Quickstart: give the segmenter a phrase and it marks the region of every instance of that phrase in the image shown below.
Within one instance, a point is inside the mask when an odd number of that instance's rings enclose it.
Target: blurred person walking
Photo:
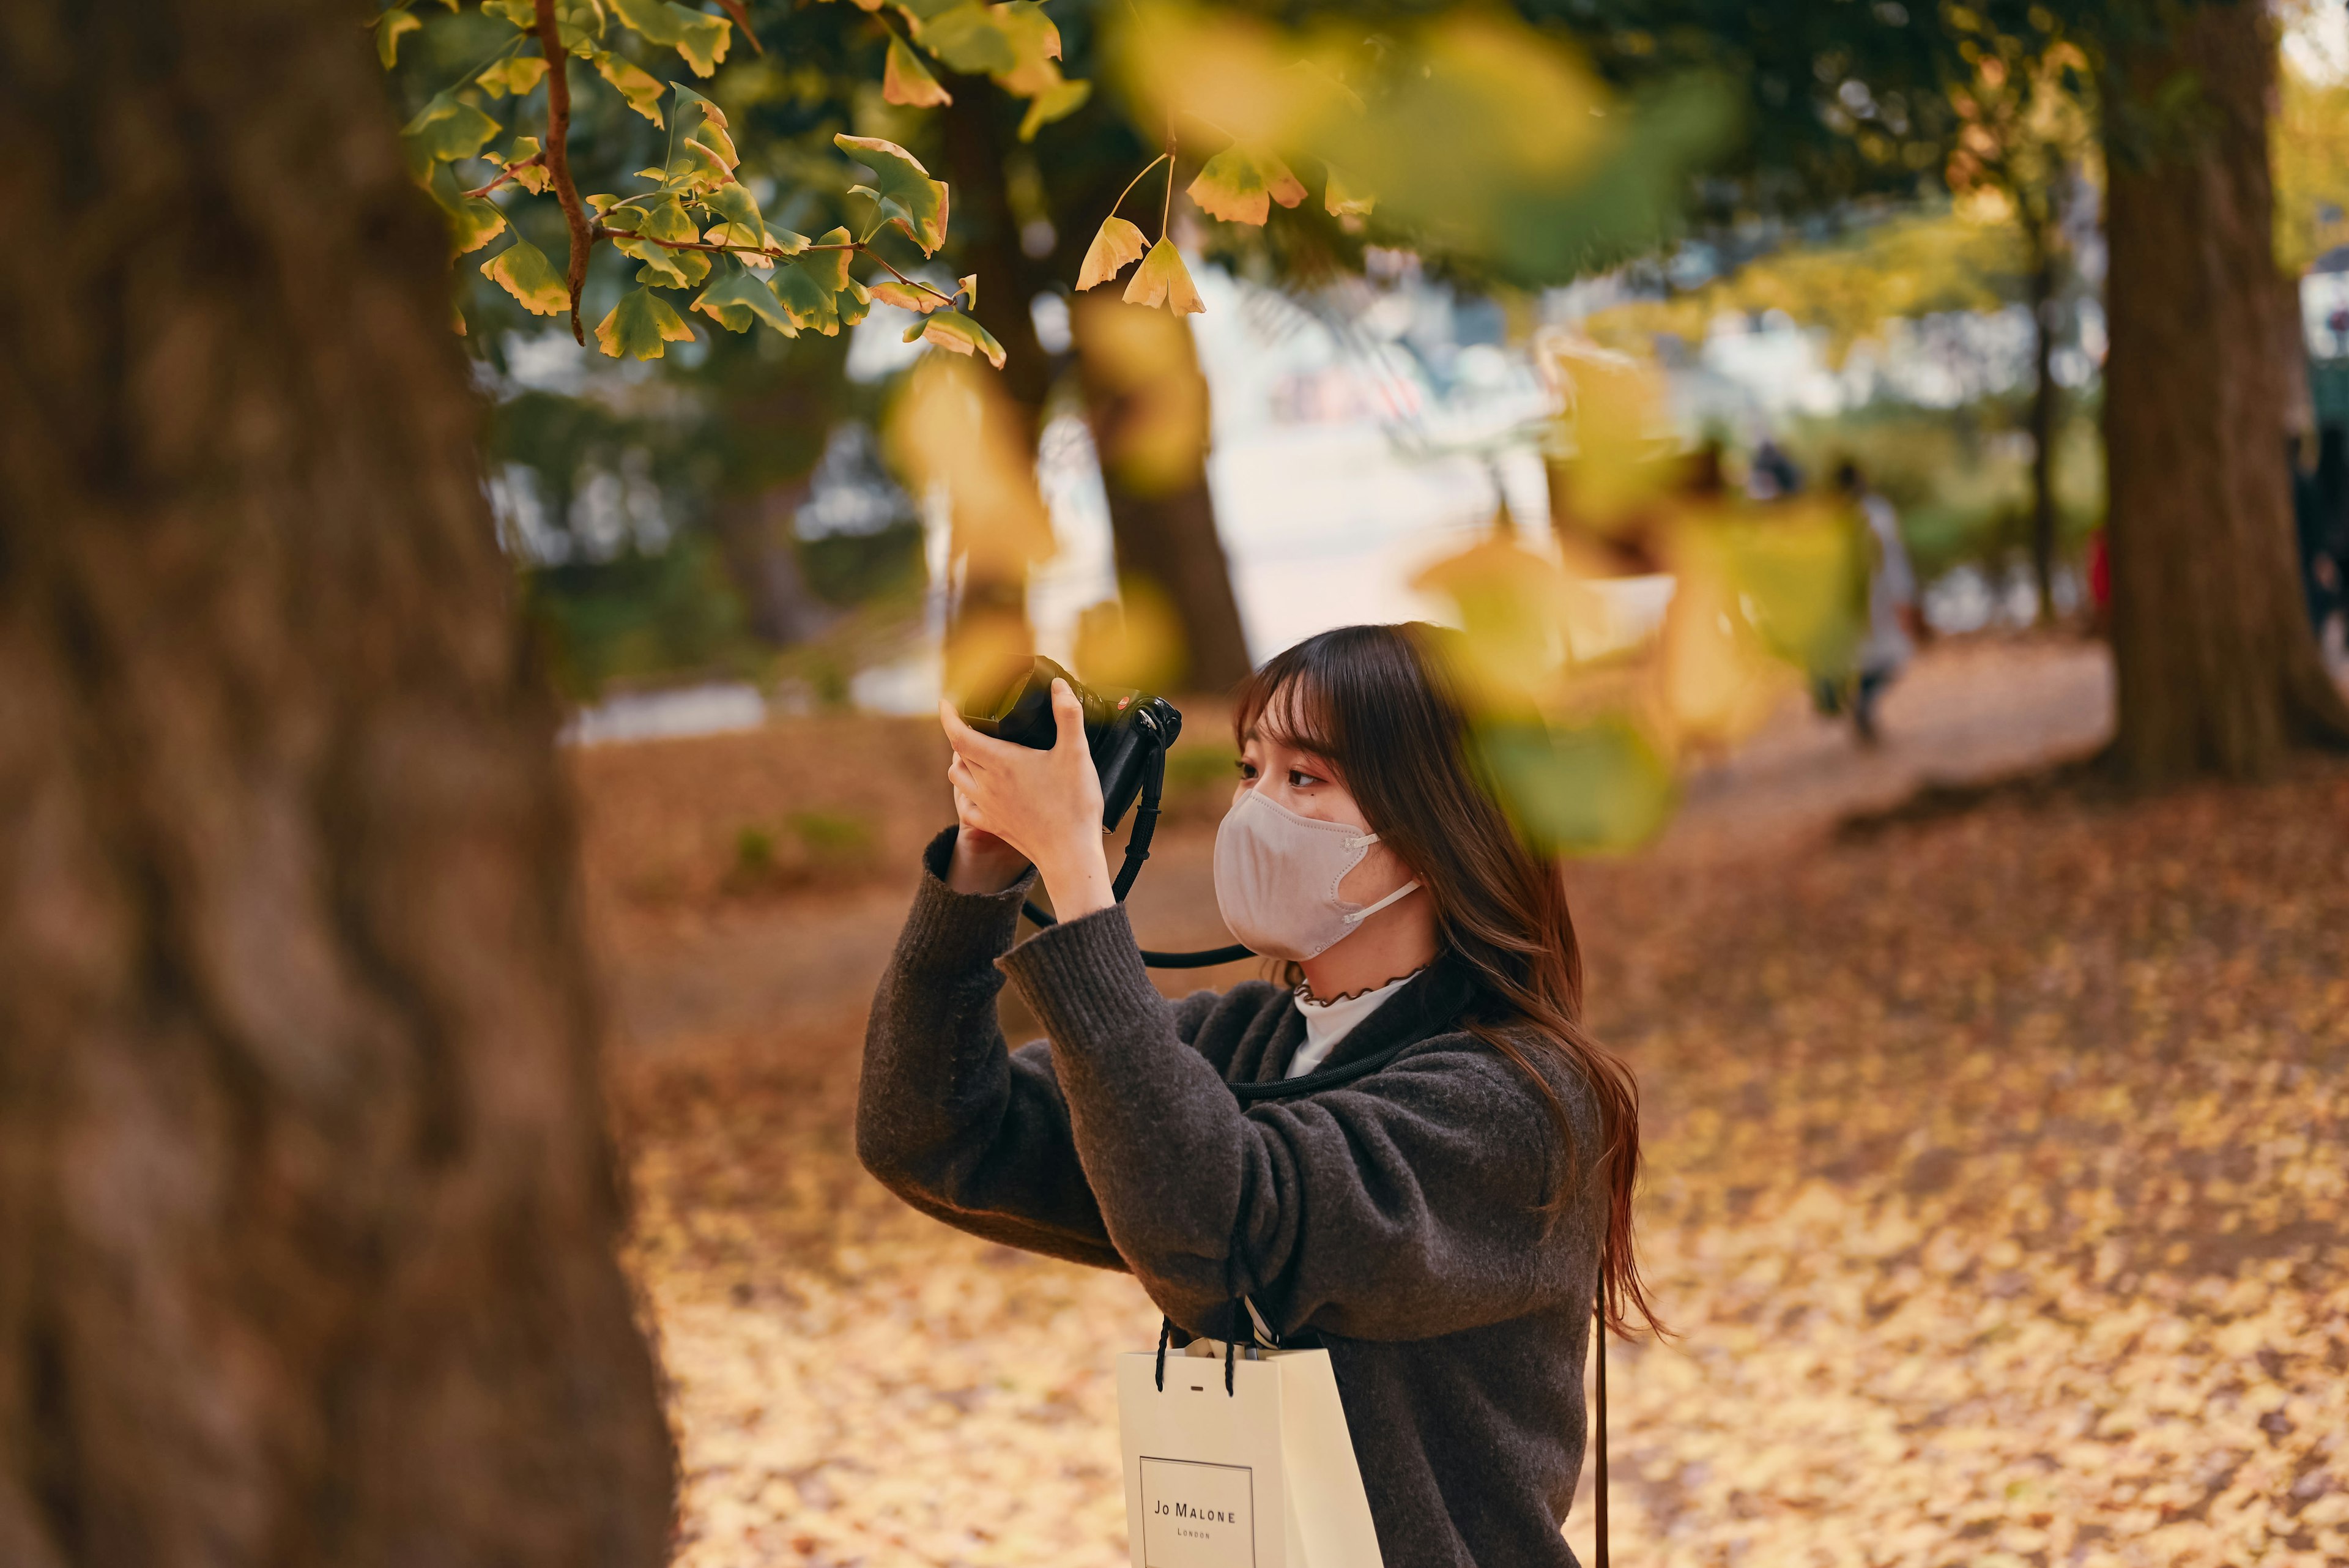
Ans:
[[[1631,1196],[1639,1160],[1637,1089],[1628,1069],[1582,1028],[1578,951],[1558,867],[1531,851],[1478,781],[1449,631],[1414,625],[1339,628],[1281,653],[1242,685],[1235,714],[1241,774],[1216,846],[1216,893],[1226,924],[1247,948],[1286,963],[1284,976],[1169,1002],[1152,985],[1102,854],[1102,800],[1075,697],[1055,681],[1058,744],[1040,752],[980,736],[946,707],[958,824],[932,843],[911,914],[872,1012],[858,1108],[857,1148],[868,1169],[917,1209],[984,1238],[1134,1275],[1182,1336],[1250,1341],[1254,1314],[1275,1345],[1329,1352],[1383,1560],[1393,1568],[1572,1568],[1561,1531],[1586,1450],[1583,1371],[1596,1305],[1608,1328],[1657,1327],[1633,1259]],[[995,1002],[1008,974],[1041,1022],[1047,1039],[1008,1051]],[[1040,877],[1060,923],[1014,945],[1023,899]]]
[[[1913,570],[1892,504],[1870,486],[1857,463],[1847,459],[1839,463],[1833,477],[1837,491],[1854,511],[1859,556],[1866,567],[1866,623],[1856,658],[1847,704],[1840,693],[1823,687],[1821,708],[1830,713],[1847,707],[1857,738],[1869,746],[1881,739],[1875,710],[1883,693],[1915,653],[1915,639],[1921,629]]]

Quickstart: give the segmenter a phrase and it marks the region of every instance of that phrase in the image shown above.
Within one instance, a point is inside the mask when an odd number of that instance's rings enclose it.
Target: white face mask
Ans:
[[[1309,818],[1285,808],[1256,789],[1249,789],[1224,818],[1216,839],[1215,884],[1220,913],[1231,933],[1243,945],[1263,956],[1296,961],[1313,959],[1355,930],[1364,919],[1413,891],[1421,884],[1411,880],[1366,908],[1350,905],[1339,895],[1339,883],[1361,862],[1380,836],[1343,824]]]

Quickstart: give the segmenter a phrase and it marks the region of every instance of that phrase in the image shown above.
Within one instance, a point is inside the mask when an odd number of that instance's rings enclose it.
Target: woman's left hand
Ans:
[[[1057,730],[1054,748],[1041,751],[982,735],[965,723],[950,701],[941,701],[941,721],[957,757],[948,771],[961,823],[1001,839],[1036,866],[1060,918],[1066,920],[1109,907],[1114,902],[1102,845],[1101,789],[1084,734],[1082,705],[1064,681],[1054,680],[1050,692]]]

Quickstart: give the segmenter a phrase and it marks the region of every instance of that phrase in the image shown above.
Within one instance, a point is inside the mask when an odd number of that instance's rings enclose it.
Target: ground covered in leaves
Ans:
[[[1635,1064],[1647,1093],[1646,1268],[1677,1341],[1611,1351],[1614,1551],[1651,1564],[2349,1563],[2349,1251],[2342,1241],[2349,1038],[2349,770],[2316,767],[2279,784],[2120,802],[2073,790],[1994,794],[1959,812],[1575,871],[1596,1023]],[[823,958],[838,1005],[796,1007],[788,1028],[645,1024],[688,1014],[651,1008],[613,1064],[639,1216],[631,1254],[660,1333],[686,1467],[681,1564],[1123,1564],[1111,1357],[1151,1342],[1157,1316],[1131,1281],[983,1245],[905,1210],[856,1170],[849,1143],[859,991],[877,966],[900,896],[886,888],[789,916],[845,945]],[[709,918],[736,952],[772,951],[792,939],[774,910]],[[1170,886],[1199,872],[1197,835],[1171,848]],[[1589,1475],[1568,1534],[1588,1561]]]

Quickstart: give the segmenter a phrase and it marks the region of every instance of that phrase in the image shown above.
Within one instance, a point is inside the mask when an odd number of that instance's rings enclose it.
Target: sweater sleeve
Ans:
[[[955,837],[950,829],[925,852],[923,876],[901,938],[879,984],[869,1018],[856,1114],[856,1148],[865,1169],[914,1207],[967,1232],[1097,1267],[1122,1269],[1072,1142],[1068,1108],[1045,1044],[1008,1051],[995,1007],[1004,980],[994,961],[1011,947],[1033,874],[998,895],[956,893],[940,879]],[[1202,1015],[1214,998],[1204,992],[1183,1005]]]
[[[1439,1042],[1350,1086],[1245,1110],[1197,1054],[1178,1048],[1173,1016],[1143,975],[1123,909],[1111,909],[1039,934],[1003,960],[1050,1034],[1074,1143],[1112,1242],[1169,1316],[1192,1333],[1227,1334],[1230,1302],[1245,1293],[1279,1333],[1307,1325],[1358,1339],[1414,1339],[1471,1329],[1557,1303],[1562,1279],[1587,1276],[1599,1241],[1596,1183],[1577,1178],[1578,1199],[1554,1222],[1541,1211],[1554,1177],[1569,1172],[1539,1093],[1499,1054],[1466,1034]],[[1557,1083],[1576,1128],[1576,1165],[1588,1168],[1598,1152],[1596,1111],[1578,1083]]]

